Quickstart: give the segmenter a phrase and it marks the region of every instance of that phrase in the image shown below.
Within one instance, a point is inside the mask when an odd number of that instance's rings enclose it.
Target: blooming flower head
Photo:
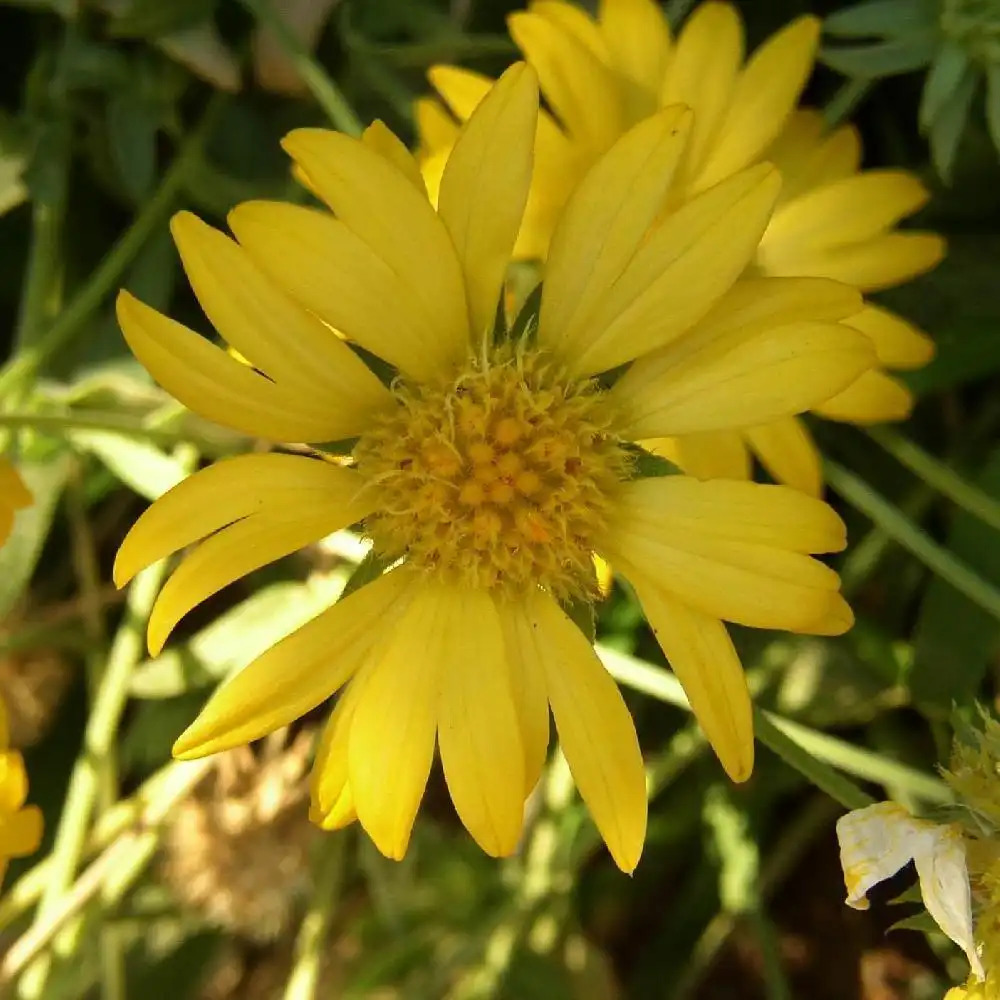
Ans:
[[[935,234],[893,231],[898,222],[925,204],[927,193],[917,178],[902,170],[859,171],[860,149],[856,133],[848,126],[827,134],[818,112],[794,110],[814,61],[819,21],[810,15],[796,19],[744,59],[744,28],[735,6],[710,0],[697,6],[675,40],[655,0],[601,0],[595,18],[567,0],[536,0],[509,18],[510,34],[537,72],[551,112],[540,115],[533,183],[515,253],[527,259],[545,259],[561,206],[590,164],[631,125],[674,101],[689,105],[694,114],[691,138],[669,186],[668,204],[677,204],[754,163],[770,159],[780,168],[784,181],[780,201],[753,260],[753,271],[770,275],[831,277],[868,292],[899,284],[934,266],[943,254],[943,241]],[[776,479],[815,494],[822,488],[819,455],[804,425],[789,416],[775,422],[649,445],[700,477],[749,478],[754,455]],[[834,398],[812,408],[823,417],[865,423],[905,418],[913,404],[909,390],[882,369],[919,368],[931,358],[932,344],[924,334],[882,308],[867,305],[850,323],[873,339],[880,364]],[[429,76],[441,99],[424,99],[417,104],[423,169],[432,195],[458,128],[489,87],[489,79],[457,67],[437,66]]]
[[[18,751],[10,749],[5,706],[0,701],[0,882],[10,858],[26,856],[37,850],[41,840],[43,825],[42,813],[37,806],[25,806],[28,788],[27,776],[22,756]]]
[[[241,204],[228,218],[236,241],[182,212],[172,227],[188,277],[210,322],[248,364],[122,292],[119,319],[133,352],[167,390],[203,416],[270,441],[312,445],[312,454],[251,454],[219,462],[179,484],[144,513],[123,542],[114,571],[119,585],[159,558],[193,545],[165,585],[150,616],[149,643],[156,653],[183,614],[228,583],[339,528],[359,523],[386,571],[289,636],[222,685],[174,748],[181,758],[217,752],[271,733],[343,689],[321,739],[311,783],[314,816],[329,829],[358,819],[384,854],[403,855],[437,746],[456,811],[475,838],[493,856],[515,850],[525,801],[544,765],[551,713],[577,785],[617,863],[630,872],[639,859],[646,822],[645,778],[634,727],[618,689],[564,607],[597,597],[594,552],[628,577],[724,768],[736,781],[747,778],[754,758],[750,703],[741,667],[723,622],[817,633],[841,633],[852,621],[835,573],[809,555],[843,548],[844,526],[829,506],[782,487],[648,475],[649,457],[632,443],[640,438],[750,424],[800,409],[848,384],[875,361],[868,339],[837,321],[858,311],[858,293],[833,281],[741,277],[755,250],[778,193],[772,168],[753,166],[703,193],[663,220],[662,201],[689,137],[690,115],[681,107],[651,115],[609,148],[577,186],[555,231],[540,303],[512,321],[497,307],[529,190],[538,113],[536,74],[520,63],[503,75],[459,132],[432,205],[416,162],[395,136],[376,122],[361,140],[313,128],[293,132],[283,142],[301,176],[332,212],[269,202]]]
[[[16,469],[7,459],[0,458],[0,545],[4,544],[12,532],[16,511],[31,505],[33,498]]]

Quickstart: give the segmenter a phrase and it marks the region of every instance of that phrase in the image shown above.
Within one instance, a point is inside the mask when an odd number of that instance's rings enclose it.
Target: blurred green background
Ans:
[[[37,500],[0,556],[0,687],[27,753],[32,799],[46,810],[47,838],[39,855],[11,866],[0,908],[0,983],[10,996],[200,998],[340,997],[562,1000],[807,997],[811,1000],[935,998],[964,974],[962,961],[941,934],[884,930],[915,908],[846,911],[832,823],[844,808],[764,746],[751,782],[730,786],[665,678],[661,657],[633,599],[617,586],[599,614],[597,638],[617,661],[654,779],[649,841],[635,878],[622,877],[603,850],[557,759],[548,771],[521,854],[500,864],[483,856],[462,829],[435,773],[406,862],[386,862],[355,829],[327,836],[309,828],[303,775],[315,719],[256,750],[203,765],[195,777],[167,766],[170,745],[219,677],[319,610],[343,586],[357,553],[345,537],[263,571],[198,609],[160,660],[146,663],[131,607],[108,584],[114,549],[137,512],[181,477],[193,458],[235,451],[240,441],[178,409],[130,358],[113,318],[113,292],[123,284],[151,305],[205,331],[166,231],[170,212],[184,206],[221,225],[228,208],[249,197],[300,198],[277,140],[293,126],[329,123],[316,97],[328,73],[364,122],[378,116],[412,141],[411,105],[431,64],[450,60],[493,74],[515,55],[504,29],[507,0],[360,0],[296,5],[315,24],[314,56],[258,34],[276,15],[265,0],[35,0],[0,4],[0,354],[0,434],[17,452]],[[951,711],[994,698],[1000,643],[1000,168],[989,131],[991,92],[954,73],[921,121],[924,82],[937,48],[897,37],[897,25],[935,23],[946,3],[894,0],[883,7],[888,33],[842,19],[807,92],[808,102],[859,125],[867,165],[909,167],[935,192],[916,225],[945,233],[950,253],[938,270],[880,298],[935,338],[937,359],[907,379],[921,399],[907,426],[869,434],[844,425],[816,427],[830,466],[831,499],[849,523],[851,549],[836,561],[859,619],[843,639],[738,634],[758,699],[798,741],[827,764],[917,809],[948,799],[933,769],[948,756]],[[83,875],[47,860],[74,766],[81,767],[90,700],[103,671],[118,667],[131,677],[111,728],[96,829],[82,832]],[[838,14],[838,3],[748,0],[740,4],[752,46],[799,13]],[[50,965],[42,993],[9,975],[40,953]],[[908,885],[906,877],[876,896],[889,900]],[[690,4],[666,5],[675,24]]]

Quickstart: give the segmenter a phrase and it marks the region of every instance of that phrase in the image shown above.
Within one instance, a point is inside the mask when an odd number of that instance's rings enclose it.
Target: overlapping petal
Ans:
[[[634,588],[647,619],[670,665],[683,687],[696,717],[729,777],[738,782],[747,780],[753,770],[754,744],[751,701],[741,663],[726,629],[719,619],[694,611],[659,586],[654,579],[626,566],[622,568]]]
[[[360,411],[330,405],[330,400],[304,396],[297,386],[280,384],[240,362],[203,337],[122,291],[117,298],[117,318],[130,348],[141,363],[168,393],[203,417],[246,434],[284,442],[325,442],[351,436],[361,430]]]
[[[935,347],[933,340],[925,333],[898,315],[868,303],[864,309],[847,320],[848,324],[868,335],[873,342],[880,362],[887,367],[905,370],[916,369],[928,363],[934,357]]]
[[[509,32],[528,63],[536,70],[547,101],[572,138],[595,156],[607,149],[621,133],[626,123],[621,99],[612,70],[574,33],[567,32],[562,25],[538,12],[530,11],[513,13],[508,19]]]
[[[742,433],[764,467],[777,482],[790,486],[812,496],[818,496],[822,493],[823,477],[820,453],[811,435],[800,419],[791,416],[746,429]]]
[[[537,633],[539,647],[544,650],[540,660],[545,672],[545,686],[562,748],[576,784],[618,866],[627,873],[635,870],[645,837],[647,810],[645,776],[634,725],[616,684],[601,663],[589,642],[549,595],[539,591],[527,597],[524,613]]]
[[[814,408],[816,413],[829,419],[865,424],[902,420],[908,417],[914,405],[914,398],[909,389],[898,380],[882,371],[870,371],[865,373],[845,390]]]
[[[538,96],[534,70],[518,63],[502,76],[466,123],[449,157],[439,186],[438,211],[452,239],[462,269],[469,312],[469,327],[475,344],[492,331],[502,286],[522,220],[531,178],[533,141],[537,126]]]
[[[631,122],[655,111],[663,78],[671,56],[671,43],[669,27],[662,10],[655,0],[600,0],[597,24],[608,62],[625,82],[625,114]]]
[[[461,269],[446,228],[426,197],[390,161],[360,141],[330,130],[298,129],[282,140],[287,153],[306,171],[315,190],[334,212],[340,222],[365,244],[398,278],[405,297],[400,306],[420,317],[421,325],[434,332],[434,339],[425,344],[429,366],[440,371],[464,356],[468,342],[468,317]]]
[[[331,400],[336,400],[336,408],[348,415],[350,433],[357,433],[368,424],[376,411],[390,404],[390,394],[360,359],[329,329],[280,290],[237,243],[186,211],[173,217],[171,227],[188,279],[207,317],[226,342],[275,383],[300,395],[303,402],[315,410],[332,409]]]
[[[594,165],[564,209],[552,241],[545,271],[545,290],[539,319],[538,342],[571,361],[578,343],[592,324],[593,314],[621,278],[659,214],[675,168],[682,153],[691,117],[682,107],[674,107],[648,119],[633,128]]]
[[[463,627],[459,616],[454,615],[454,590],[430,583],[415,588],[410,602],[385,634],[358,698],[348,737],[348,770],[350,787],[359,822],[383,854],[398,860],[405,853],[432,763],[442,687],[450,651],[455,649],[454,631]]]
[[[827,505],[783,487],[726,481],[701,482],[687,477],[675,476],[634,481],[623,486],[613,521],[597,546],[610,563],[629,566],[684,604],[704,615],[751,626],[802,631],[824,617],[838,598],[838,574],[803,553],[842,549],[845,538],[843,525]],[[741,521],[732,515],[738,498]]]
[[[183,759],[200,757],[255,740],[295,720],[330,697],[354,675],[383,634],[402,618],[413,581],[408,573],[396,570],[347,596],[281,641],[221,685],[192,725],[183,733],[174,746],[174,755]]]
[[[770,165],[749,168],[691,200],[650,231],[616,281],[595,304],[588,317],[577,316],[572,332],[566,337],[563,350],[573,375],[583,376],[607,370],[668,344],[701,320],[745,268],[764,230],[781,181]]]
[[[509,855],[516,848],[522,828],[525,787],[525,755],[500,616],[491,594],[455,588],[449,601],[452,620],[448,625],[441,653],[441,691],[438,724],[438,740],[446,782],[457,811],[467,829],[487,854],[496,857]]]
[[[819,38],[820,21],[812,16],[802,16],[771,37],[756,50],[736,80],[727,112],[718,129],[718,137],[696,182],[696,190],[704,189],[756,161],[780,132],[796,104],[812,68]]]

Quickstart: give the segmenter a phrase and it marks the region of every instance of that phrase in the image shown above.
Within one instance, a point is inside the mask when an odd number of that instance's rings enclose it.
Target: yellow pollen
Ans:
[[[615,432],[615,414],[603,392],[592,382],[569,381],[549,359],[535,351],[500,348],[489,358],[469,361],[465,369],[447,383],[424,385],[397,384],[392,390],[399,405],[359,439],[354,452],[357,468],[378,496],[377,511],[364,523],[378,553],[390,559],[405,558],[412,566],[458,584],[518,594],[540,585],[560,599],[597,595],[591,558],[596,541],[605,526],[620,483],[629,475],[629,459]]]

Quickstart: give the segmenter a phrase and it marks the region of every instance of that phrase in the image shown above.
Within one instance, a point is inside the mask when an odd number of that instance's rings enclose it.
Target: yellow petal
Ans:
[[[754,741],[751,702],[744,673],[738,655],[722,622],[686,607],[643,575],[625,569],[656,638],[685,691],[693,712],[729,777],[736,782],[745,781],[751,775],[754,759]]]
[[[492,78],[463,68],[445,65],[439,65],[429,68],[428,79],[447,106],[460,121],[466,121],[472,114],[477,106],[488,93],[495,82]],[[455,138],[458,132],[456,127]]]
[[[863,332],[872,339],[880,362],[887,367],[906,370],[920,368],[933,358],[935,351],[934,342],[929,336],[896,314],[867,303],[865,308],[847,321],[849,325]]]
[[[117,587],[122,587],[139,571],[167,556],[198,541],[239,520],[270,510],[279,512],[298,496],[319,507],[331,503],[341,508],[354,502],[364,482],[355,471],[304,456],[278,454],[250,454],[220,461],[194,474],[172,488],[145,511],[128,532],[117,553],[112,575]]]
[[[646,359],[640,359],[615,385],[612,396],[627,417],[622,432],[633,438],[668,436],[745,427],[809,409],[849,386],[877,360],[871,340],[846,324],[798,323],[748,335],[741,330],[696,346],[682,337],[649,359],[659,374],[653,375],[646,370]]]
[[[757,264],[765,273],[790,276],[801,275],[823,276],[855,286],[866,293],[895,286],[935,267],[945,254],[945,241],[936,234],[907,231],[890,233],[855,245],[802,252],[773,266],[763,254],[758,257]]]
[[[325,817],[334,811],[343,811],[349,801],[353,812],[353,795],[344,795],[349,789],[348,749],[350,728],[366,676],[371,670],[363,667],[353,677],[338,699],[323,730],[316,752],[314,764],[310,779],[310,795],[312,807]]]
[[[635,530],[662,530],[682,537],[700,535],[717,539],[756,544],[803,553],[834,552],[845,548],[847,539],[844,522],[828,504],[783,486],[760,484],[737,480],[700,481],[687,475],[632,481],[627,488],[627,500],[619,510]]]
[[[835,571],[793,549],[795,541],[783,548],[782,525],[773,521],[765,501],[778,494],[760,493],[760,502],[747,504],[756,517],[741,536],[740,506],[726,522],[723,503],[717,509],[722,516],[703,517],[696,508],[673,502],[663,484],[683,483],[685,476],[630,482],[622,491],[611,525],[597,547],[611,563],[629,565],[688,606],[706,615],[754,627],[802,630],[823,617],[840,583]],[[824,549],[842,547],[843,530],[835,516],[826,514],[819,502],[803,496],[800,500],[814,505],[815,520],[811,523],[808,512],[794,539],[826,538]],[[718,490],[723,496],[734,488],[788,491],[783,487],[766,487],[724,480],[704,482],[690,481],[709,497]]]
[[[395,166],[398,171],[410,181],[421,196],[426,196],[426,190],[418,163],[404,143],[380,120],[376,119],[363,131],[362,140],[367,146],[380,154],[388,161]]]
[[[744,171],[691,200],[653,229],[610,291],[598,302],[586,330],[574,331],[574,353],[570,363],[573,374],[582,376],[607,370],[667,344],[701,320],[746,267],[764,229],[781,183],[777,172],[766,163]]]
[[[276,287],[238,244],[186,211],[175,215],[170,225],[188,278],[205,314],[224,340],[275,383],[300,395],[303,403],[318,412],[337,409],[347,430],[343,436],[352,436],[367,426],[373,414],[391,401],[388,391],[362,361],[330,330]]]
[[[776,482],[798,489],[808,495],[817,497],[821,495],[823,487],[821,456],[808,430],[801,421],[793,416],[745,429],[743,433],[750,447]]]
[[[633,722],[617,686],[580,630],[570,621],[550,596],[539,591],[531,595],[524,610],[545,652],[541,659],[545,674],[545,684],[561,745],[575,782],[615,862],[624,872],[632,873],[639,861],[646,832],[647,804],[644,768]]]
[[[35,853],[41,842],[44,824],[42,812],[37,806],[29,806],[12,815],[0,818],[0,855],[7,857],[22,857]]]
[[[323,702],[351,678],[374,646],[386,621],[398,614],[412,580],[406,572],[392,572],[350,594],[267,651],[239,672],[222,683],[199,714],[174,745],[173,755],[183,760],[201,757],[253,741],[295,720]]]
[[[509,32],[528,63],[536,70],[546,101],[574,139],[594,155],[601,153],[613,143],[624,127],[622,101],[612,70],[575,36],[544,16],[530,12],[515,12],[508,17]]]
[[[697,189],[704,189],[756,161],[780,132],[796,104],[812,68],[820,31],[820,20],[813,16],[803,16],[793,21],[757,49],[736,80],[727,114],[718,129],[718,138],[697,181]]]
[[[820,618],[794,630],[799,633],[811,635],[834,636],[842,635],[851,629],[855,623],[854,613],[844,598],[838,592],[830,595],[828,607]]]
[[[530,0],[529,11],[546,19],[566,33],[573,37],[603,62],[609,62],[609,52],[601,31],[598,26],[588,13],[575,4],[559,0]]]
[[[852,125],[844,125],[829,133],[821,112],[811,109],[799,109],[791,115],[782,133],[767,151],[764,158],[775,164],[782,174],[783,184],[780,203],[789,202],[811,189],[847,178],[858,171],[861,157],[860,137]]]
[[[519,602],[508,602],[499,607],[515,705],[521,730],[521,740],[524,752],[524,799],[530,793],[540,778],[547,754],[550,734],[548,701],[546,696],[544,659],[548,652],[542,637],[533,626],[533,620],[526,606]]]
[[[416,378],[433,377],[442,354],[435,327],[417,307],[399,275],[352,231],[325,212],[280,202],[254,201],[239,205],[229,214],[229,225],[251,257],[281,288],[334,329]]]
[[[707,2],[698,5],[684,24],[662,83],[661,101],[665,105],[677,102],[685,104],[694,111],[694,121],[691,139],[685,157],[682,186],[686,190],[701,171],[731,99],[733,87],[743,59],[744,48],[743,25],[739,14],[730,3]]]
[[[420,582],[407,608],[393,621],[373,661],[351,721],[348,750],[349,781],[359,821],[382,853],[397,860],[404,856],[432,762],[443,675],[456,626],[461,627],[454,613],[463,606],[455,588]]]
[[[740,433],[735,431],[723,431],[687,435],[677,438],[664,438],[648,439],[640,443],[647,449],[672,461],[688,474],[702,480],[716,478],[746,480],[751,478],[751,462],[749,453]]]
[[[561,352],[571,361],[580,343],[588,336],[593,313],[623,274],[659,213],[675,167],[682,152],[691,118],[684,108],[673,107],[643,121],[616,143],[588,172],[566,206],[554,233],[545,272],[545,281],[538,333],[539,343],[551,350]]]
[[[912,394],[902,383],[881,371],[874,370],[865,373],[847,389],[813,409],[818,414],[829,419],[864,424],[907,419],[915,403]]]
[[[280,442],[325,442],[353,435],[361,429],[354,424],[355,415],[349,409],[343,414],[330,400],[321,408],[304,401],[296,387],[280,385],[233,358],[226,352],[184,326],[150,308],[123,290],[116,299],[118,320],[130,349],[158,383],[175,398],[203,417],[246,434]]]
[[[21,808],[26,800],[28,791],[28,779],[23,757],[18,751],[8,751],[0,753],[0,815],[14,813]]]
[[[421,149],[425,155],[451,148],[458,136],[459,126],[455,120],[438,100],[426,97],[417,99],[414,103],[414,116]]]
[[[464,356],[468,342],[466,305],[461,270],[448,234],[429,202],[393,164],[361,142],[339,133],[318,129],[297,129],[285,137],[282,145],[295,161],[303,166],[320,195],[346,227],[359,237],[397,276],[406,296],[400,307],[417,312],[424,324],[435,331],[436,341],[428,346],[439,371]]]
[[[611,64],[629,85],[626,97],[626,110],[629,120],[635,121],[652,113],[655,109],[670,55],[670,33],[668,23],[660,6],[652,0],[601,0],[598,16],[599,31]]]
[[[506,71],[466,123],[448,159],[440,184],[438,211],[452,239],[464,276],[470,328],[475,345],[492,332],[503,283],[523,216],[531,178],[533,143],[537,125],[538,105],[537,81],[534,72],[523,64],[517,64]]]
[[[13,464],[0,456],[0,505],[15,509],[19,509],[30,506],[33,502],[33,496],[26,486],[17,469]]]
[[[445,778],[460,819],[484,851],[492,857],[508,856],[516,849],[522,828],[525,792],[524,755],[500,617],[492,597],[485,592],[455,590],[446,646],[442,651],[442,685],[438,727],[438,740]]]
[[[777,209],[762,239],[759,253],[769,268],[782,272],[785,259],[793,260],[803,252],[849,245],[877,237],[923,206],[929,198],[929,192],[915,175],[899,170],[871,170],[814,189],[788,202]]]

